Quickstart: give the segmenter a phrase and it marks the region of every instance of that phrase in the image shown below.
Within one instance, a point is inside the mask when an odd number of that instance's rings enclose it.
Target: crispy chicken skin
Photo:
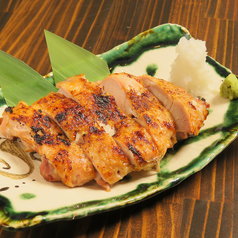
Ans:
[[[102,94],[102,91],[99,86],[95,88],[96,84],[89,82],[85,79],[84,75],[80,75],[69,78],[62,82],[60,82],[55,86],[60,89],[58,92],[63,94],[67,97],[71,98],[77,101],[81,105],[87,108],[90,113],[97,121],[106,131],[108,133],[112,136],[114,135],[116,131],[115,132],[114,121],[108,120],[108,116],[106,111],[102,112],[100,108],[104,107],[106,104],[110,103],[110,98]],[[113,116],[117,118],[121,116],[119,111],[115,112]]]
[[[82,144],[84,141],[83,137],[90,131],[90,128],[97,127],[96,123],[87,111],[81,105],[77,103],[72,99],[68,98],[62,94],[58,93],[53,93],[53,92],[40,99],[33,104],[34,107],[40,109],[56,122],[60,128],[64,131],[68,138],[73,141],[77,144]]]
[[[123,73],[118,74],[116,73],[108,76],[99,84],[106,92],[112,94],[115,98],[116,102],[119,106],[125,113],[133,118],[140,124],[149,131],[157,146],[159,151],[160,158],[163,158],[168,148],[172,148],[176,141],[175,125],[172,118],[170,114],[167,110],[151,93],[135,80],[135,76],[129,74]]]
[[[25,145],[35,151],[41,156],[42,160],[40,167],[41,175],[48,181],[61,181],[65,184],[70,187],[80,186],[90,181],[96,177],[95,169],[90,161],[85,157],[81,148],[67,139],[57,125],[45,114],[41,110],[35,109],[23,102],[20,102],[15,108],[6,108],[3,114],[3,120],[0,129],[1,133],[8,139],[12,139],[15,137],[19,137]]]
[[[98,86],[94,83],[88,82],[83,75],[68,78],[66,81],[58,83],[56,87],[60,88],[59,92],[64,94],[72,98],[85,107],[95,119],[113,138],[127,156],[133,166],[133,170],[137,170],[148,169],[153,167],[157,168],[158,158],[158,150],[149,133],[139,124],[126,115],[117,105],[113,96],[106,93]]]
[[[161,101],[164,106],[170,111],[173,118],[175,122],[176,130],[178,139],[185,139],[189,136],[195,136],[199,134],[200,129],[203,125],[208,113],[209,104],[204,101],[206,100],[198,99],[194,99],[191,95],[187,93],[185,89],[178,87],[164,80],[153,77],[146,75],[135,78],[139,82],[157,97],[159,101]]]
[[[97,182],[108,190],[110,190],[110,185],[122,179],[126,175],[133,170],[133,168],[126,156],[110,135],[101,127],[97,123],[91,116],[87,110],[74,100],[58,93],[50,93],[33,104],[33,106],[39,108],[52,118],[63,130],[70,140],[74,141],[79,144],[98,172],[100,176],[97,176]]]

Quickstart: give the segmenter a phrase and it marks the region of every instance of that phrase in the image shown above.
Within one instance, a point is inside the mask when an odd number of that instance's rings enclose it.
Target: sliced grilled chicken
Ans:
[[[84,152],[88,157],[100,175],[96,182],[105,187],[109,190],[109,185],[114,183],[122,179],[126,175],[133,170],[133,168],[126,156],[108,133],[106,133],[104,129],[98,125],[87,110],[74,100],[58,93],[51,93],[36,102],[33,106],[41,109],[48,115],[55,120],[69,138],[82,146]],[[100,176],[104,181],[104,186],[102,181],[100,180]]]
[[[204,124],[204,120],[207,118],[209,105],[205,100],[199,99],[195,99],[187,93],[185,89],[176,86],[164,80],[152,77],[147,75],[144,75],[137,78],[138,82],[139,82],[157,97],[159,101],[161,101],[164,106],[170,111],[173,118],[175,122],[176,130],[178,139],[185,139],[189,136],[195,136],[199,134],[200,129]]]
[[[56,86],[60,88],[59,92],[77,100],[78,103],[84,106],[97,121],[113,138],[123,151],[128,157],[135,170],[149,169],[153,167],[157,167],[159,153],[155,144],[151,136],[144,128],[129,117],[118,107],[113,96],[105,93],[102,88],[93,83],[89,82],[81,75],[67,79],[66,81],[58,83]]]
[[[101,105],[102,108],[105,104],[109,103],[108,98],[104,97],[98,97],[98,91],[95,92],[93,83],[89,83],[83,74],[77,76],[69,78],[62,82],[60,82],[55,86],[59,89],[58,93],[64,94],[67,97],[71,98],[87,109],[87,110],[92,116],[93,117],[97,119],[97,121],[106,131],[108,133],[112,136],[114,135],[116,131],[115,132],[114,124],[111,120],[107,120],[107,119],[106,115],[105,115],[98,110],[98,106],[96,105]]]
[[[40,167],[41,175],[48,181],[61,181],[65,184],[70,187],[80,186],[94,179],[96,175],[95,170],[92,164],[85,156],[81,148],[67,139],[57,125],[45,114],[41,110],[37,110],[23,102],[20,102],[15,108],[6,108],[3,114],[3,118],[0,130],[3,135],[9,139],[13,139],[15,137],[19,137],[27,147],[35,151],[41,156],[42,160]]]
[[[167,109],[146,89],[139,83],[133,78],[136,77],[125,73],[119,74],[111,74],[104,79],[99,85],[108,93],[112,94],[115,98],[117,103],[123,110],[126,114],[132,117],[145,128],[149,131],[155,142],[158,148],[160,154],[160,158],[163,158],[164,154],[166,153],[167,149],[172,147],[176,141],[175,125],[171,116]]]
[[[81,105],[77,103],[72,99],[68,98],[62,94],[58,93],[53,93],[53,92],[40,99],[33,104],[34,108],[40,109],[56,122],[58,125],[65,133],[69,139],[77,144],[82,144],[84,141],[84,136],[88,134],[92,127],[98,127],[93,119],[90,115]]]

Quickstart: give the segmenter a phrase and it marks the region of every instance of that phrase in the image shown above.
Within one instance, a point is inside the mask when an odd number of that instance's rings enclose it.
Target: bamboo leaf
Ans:
[[[48,93],[52,91],[56,92],[57,90],[53,85],[29,66],[22,61],[0,50],[0,84],[2,91],[4,97],[8,106],[16,106],[19,101],[23,100],[29,105],[30,105],[37,100],[42,97],[47,95]]]
[[[107,76],[110,72],[108,66],[106,62],[90,52],[62,38],[46,30],[45,31],[45,35],[50,57],[52,67],[54,76],[55,84],[60,81],[62,81],[69,77],[71,77],[80,74],[84,74],[88,80],[94,82],[94,81],[101,80]]]

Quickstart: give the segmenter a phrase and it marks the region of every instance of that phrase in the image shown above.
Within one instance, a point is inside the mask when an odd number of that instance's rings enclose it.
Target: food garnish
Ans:
[[[170,82],[178,86],[183,88],[194,97],[201,97],[206,98],[210,94],[215,92],[216,95],[219,91],[219,87],[222,82],[216,79],[217,78],[212,77],[210,67],[208,63],[206,62],[207,52],[205,41],[200,40],[192,38],[188,39],[186,37],[182,37],[178,43],[176,47],[177,57],[174,61],[171,68],[171,74],[170,72],[171,77]]]
[[[235,74],[231,73],[225,78],[220,87],[220,96],[225,98],[229,98],[231,100],[238,98],[238,80]]]

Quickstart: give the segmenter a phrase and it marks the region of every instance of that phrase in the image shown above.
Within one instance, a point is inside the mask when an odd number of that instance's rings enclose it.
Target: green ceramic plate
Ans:
[[[112,188],[111,192],[106,192],[92,182],[83,187],[71,189],[60,183],[48,183],[40,175],[39,169],[40,161],[36,154],[25,154],[18,143],[2,139],[0,141],[0,224],[5,228],[10,230],[21,229],[60,220],[67,220],[79,218],[119,208],[137,202],[175,186],[205,166],[237,137],[238,101],[230,101],[219,97],[218,93],[211,96],[206,100],[211,104],[210,113],[203,129],[198,137],[189,139],[177,144],[173,151],[168,151],[161,164],[161,172],[138,172],[132,173]],[[108,62],[108,64],[113,72],[119,72],[123,71],[136,74],[148,73],[165,79],[169,78],[170,67],[176,56],[174,49],[176,44],[182,36],[190,37],[189,32],[179,25],[165,24],[149,30],[99,56]],[[214,78],[220,81],[231,72],[208,56],[209,68]]]

